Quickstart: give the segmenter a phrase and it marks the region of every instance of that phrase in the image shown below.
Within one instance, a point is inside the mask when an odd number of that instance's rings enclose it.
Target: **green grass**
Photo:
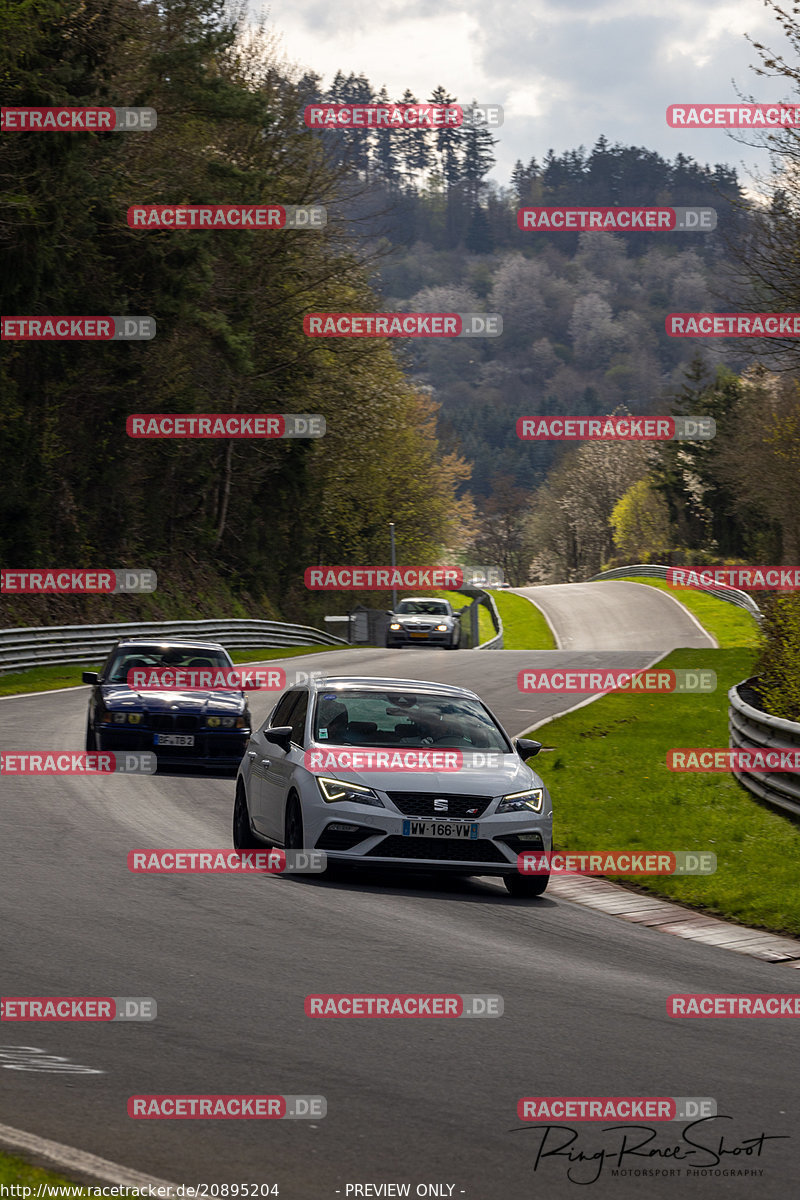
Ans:
[[[503,649],[556,649],[555,641],[542,612],[533,604],[523,597],[510,594],[503,590],[489,589],[503,623],[504,634]],[[495,630],[488,610],[485,605],[479,605],[479,642],[483,643],[495,636]],[[448,600],[453,608],[458,611],[469,603],[470,598],[461,593],[453,591],[438,591],[432,594],[439,598]]]
[[[665,580],[639,576],[628,576],[621,580],[646,584],[668,592],[691,612],[705,629],[716,639],[720,648],[750,647],[754,648],[759,645],[759,627],[753,616],[747,611],[700,590],[690,589],[679,590],[669,586]],[[611,584],[620,580],[606,580]]]
[[[472,598],[457,591],[443,590],[431,592],[432,596],[449,601],[453,609],[457,612],[470,604]],[[495,629],[488,610],[484,605],[479,605],[478,611],[479,621],[479,639],[481,644],[495,636]],[[462,621],[462,627],[465,633],[469,635],[469,626],[470,618],[464,617]]]
[[[4,1190],[12,1186],[31,1188],[30,1197],[35,1196],[38,1185],[48,1185],[55,1187],[74,1188],[79,1190],[61,1193],[65,1196],[91,1196],[90,1192],[80,1185],[75,1184],[67,1178],[47,1170],[32,1166],[15,1157],[0,1152],[0,1185]],[[13,1193],[3,1190],[0,1195],[9,1196]]]
[[[554,799],[556,848],[575,850],[712,850],[717,856],[717,873],[703,877],[627,877],[620,882],[749,926],[800,936],[800,826],[760,804],[729,774],[672,773],[666,768],[666,750],[675,747],[727,747],[727,690],[751,674],[753,651],[742,647],[714,651],[677,650],[663,660],[664,665],[684,668],[713,667],[717,674],[717,692],[703,695],[610,695],[546,724],[534,736],[556,750],[537,759]]]
[[[526,598],[501,589],[491,591],[503,624],[504,632],[504,649],[541,649],[546,650],[557,648],[553,635],[544,615],[538,607]]]
[[[37,667],[23,672],[11,672],[0,676],[0,696],[6,696],[82,685],[81,675],[84,670],[97,670],[101,664],[79,664],[71,665]],[[312,645],[314,646],[267,648],[249,648],[228,651],[234,663],[254,662],[298,656],[349,648],[345,646]]]

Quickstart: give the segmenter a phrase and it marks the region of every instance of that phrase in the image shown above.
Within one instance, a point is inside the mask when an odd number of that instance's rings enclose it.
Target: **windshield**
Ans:
[[[490,715],[479,702],[465,698],[439,696],[405,691],[399,692],[374,689],[348,690],[318,693],[311,735],[315,742],[342,746],[419,747],[434,745],[445,747],[462,747],[495,751],[505,754],[514,752],[505,736]]]
[[[404,600],[399,603],[396,612],[402,614],[417,614],[440,615],[448,615],[448,605],[446,601],[438,600]]]
[[[166,650],[155,647],[146,649],[138,648],[121,651],[115,656],[105,678],[106,683],[126,683],[129,671],[151,668],[190,669],[194,670],[209,669],[227,669],[231,667],[231,661],[225,651],[206,649],[199,647],[181,650],[173,649]]]

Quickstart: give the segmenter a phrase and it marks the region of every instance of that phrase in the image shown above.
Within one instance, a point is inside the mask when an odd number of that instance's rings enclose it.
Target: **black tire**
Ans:
[[[292,794],[288,800],[285,813],[284,846],[286,850],[304,850],[304,837],[302,813],[299,801],[296,795]]]
[[[507,890],[512,897],[519,898],[532,898],[540,896],[545,892],[549,882],[550,874],[536,875],[524,875],[517,873],[504,875],[504,882]]]
[[[86,752],[95,752],[97,748],[95,735],[90,722],[87,717],[87,722],[85,738],[85,748]]]
[[[452,641],[445,647],[449,650],[458,650],[460,647],[460,634],[456,641]]]
[[[252,832],[244,785],[239,781],[237,785],[233,816],[233,845],[235,849],[241,850],[258,849],[264,845]]]

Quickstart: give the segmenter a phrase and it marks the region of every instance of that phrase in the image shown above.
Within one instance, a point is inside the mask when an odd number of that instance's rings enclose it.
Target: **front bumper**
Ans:
[[[387,648],[415,645],[419,646],[432,645],[450,645],[454,639],[458,639],[458,631],[424,631],[414,635],[409,631],[400,630],[394,631],[389,630],[386,636],[386,642]]]
[[[385,866],[395,869],[489,875],[505,875],[517,870],[517,854],[534,850],[550,850],[552,846],[552,817],[529,814],[501,814],[477,819],[477,839],[459,838],[406,836],[403,831],[404,822],[432,821],[436,817],[413,818],[386,808],[380,809],[345,802],[329,806],[335,812],[325,811],[319,821],[305,817],[307,847],[324,850],[330,860],[365,867]],[[455,820],[442,817],[441,823],[453,825],[471,824],[470,820]]]
[[[218,732],[202,730],[193,733],[195,741],[192,747],[154,745],[155,731],[139,727],[131,729],[109,725],[97,725],[95,729],[100,749],[110,751],[144,751],[155,752],[159,766],[191,766],[221,769],[235,769],[240,764],[250,736],[249,731]]]

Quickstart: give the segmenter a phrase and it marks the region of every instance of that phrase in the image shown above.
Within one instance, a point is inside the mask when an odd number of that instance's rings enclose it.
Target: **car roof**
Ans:
[[[447,696],[465,696],[479,700],[475,692],[458,686],[430,681],[408,679],[350,676],[329,676],[316,680],[312,680],[312,685],[317,691],[329,688],[357,689],[398,690],[412,689],[416,691]]]
[[[124,649],[153,650],[161,651],[165,649],[190,650],[226,650],[220,643],[208,642],[200,642],[165,639],[161,640],[156,638],[147,640],[137,639],[125,639],[118,642],[114,645],[115,650]]]

